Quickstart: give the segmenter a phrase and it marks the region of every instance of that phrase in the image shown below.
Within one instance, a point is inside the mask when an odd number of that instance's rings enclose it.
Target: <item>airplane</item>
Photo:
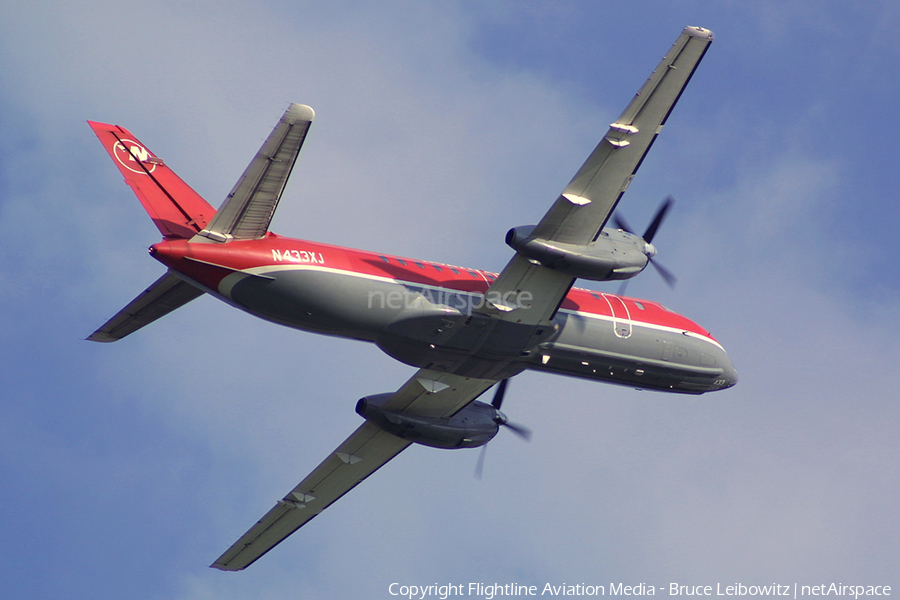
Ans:
[[[672,393],[699,394],[735,386],[738,376],[725,349],[706,329],[656,302],[574,287],[577,278],[598,282],[631,279],[653,263],[657,251],[651,242],[670,204],[665,202],[642,237],[632,232],[620,218],[605,226],[714,37],[707,28],[687,27],[537,225],[511,228],[505,242],[516,252],[500,273],[284,237],[269,231],[269,225],[314,117],[312,107],[291,104],[217,211],[203,199],[129,131],[116,125],[88,122],[164,238],[149,248],[150,255],[167,267],[167,272],[87,339],[100,342],[116,341],[206,293],[253,315],[295,329],[371,342],[395,359],[418,369],[397,391],[366,396],[355,404],[363,423],[210,566],[233,572],[247,567],[413,443],[447,449],[485,446],[503,425],[523,434],[500,410],[508,379],[528,369]],[[492,403],[476,400],[496,384]]]

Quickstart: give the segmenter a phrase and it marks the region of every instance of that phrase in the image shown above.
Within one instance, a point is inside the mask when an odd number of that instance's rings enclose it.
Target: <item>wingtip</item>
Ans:
[[[290,105],[286,112],[286,117],[289,117],[297,121],[311,121],[314,119],[315,113],[313,109],[308,105],[298,104],[295,103]]]
[[[689,36],[698,38],[707,39],[711,41],[714,40],[715,36],[711,30],[700,27],[692,26],[686,26],[684,32]]]
[[[104,343],[108,343],[116,341],[120,339],[103,332],[98,331],[83,339],[84,341],[88,341]]]

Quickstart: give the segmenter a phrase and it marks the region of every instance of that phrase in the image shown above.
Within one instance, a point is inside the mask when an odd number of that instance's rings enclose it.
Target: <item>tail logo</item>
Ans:
[[[118,162],[127,169],[133,172],[141,174],[148,173],[152,173],[161,162],[150,154],[148,150],[136,141],[124,139],[115,142],[113,146],[113,154]]]

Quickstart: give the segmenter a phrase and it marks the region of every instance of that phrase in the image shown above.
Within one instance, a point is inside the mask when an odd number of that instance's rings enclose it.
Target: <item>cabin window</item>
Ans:
[[[403,259],[397,258],[398,263],[404,266],[408,265],[407,264]]]
[[[469,270],[467,271],[470,276],[474,278],[478,278],[478,274],[473,271]]]
[[[439,272],[443,272],[442,271],[441,267],[435,264],[432,264],[433,268]]]
[[[383,262],[388,263],[389,263],[389,259],[385,256],[379,256],[379,257]]]
[[[457,269],[453,267],[450,267],[450,269],[454,274],[459,275],[460,273],[461,272]]]
[[[592,292],[590,294],[594,299],[599,300],[600,300],[600,298],[596,293]]]
[[[425,269],[424,265],[420,262],[416,261],[413,263],[421,269]]]
[[[634,303],[638,309],[643,310],[645,310],[645,306],[640,302],[636,301]]]

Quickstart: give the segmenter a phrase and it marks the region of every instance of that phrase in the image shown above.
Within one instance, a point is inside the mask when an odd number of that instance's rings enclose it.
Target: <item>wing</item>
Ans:
[[[235,571],[244,569],[318,514],[412,443],[389,434],[366,421],[295,488],[280,501],[210,566],[223,570]]]
[[[207,227],[197,235],[223,242],[232,239],[255,239],[263,237],[267,231],[281,195],[295,163],[314,116],[313,108],[298,104],[291,104],[238,181]]]
[[[709,30],[687,26],[622,114],[610,127],[606,134],[530,235],[550,241],[582,245],[594,242],[625,191],[714,37]],[[527,324],[545,323],[551,319],[574,282],[573,277],[536,264],[517,254],[508,264],[487,292],[491,314],[502,319]],[[530,294],[528,301],[512,302],[524,290]],[[531,306],[524,310],[517,306]]]
[[[122,338],[202,295],[203,291],[184,281],[169,271],[155,282],[90,336],[86,340],[102,342],[113,342]]]
[[[386,432],[366,421],[298,485],[210,566],[231,571],[244,569],[314,517],[411,444],[407,441]],[[468,378],[421,369],[384,403],[383,407],[389,410],[427,416],[448,417],[457,412],[496,382],[492,380]]]

